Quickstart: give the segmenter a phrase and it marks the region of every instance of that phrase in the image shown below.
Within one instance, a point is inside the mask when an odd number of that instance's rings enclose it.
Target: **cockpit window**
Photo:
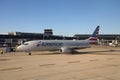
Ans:
[[[28,43],[23,43],[23,45],[28,45]]]

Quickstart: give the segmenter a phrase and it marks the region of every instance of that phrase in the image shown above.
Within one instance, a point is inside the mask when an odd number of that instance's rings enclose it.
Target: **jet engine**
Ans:
[[[71,51],[71,49],[66,47],[61,47],[63,48],[60,48],[59,52],[62,53],[70,53]]]

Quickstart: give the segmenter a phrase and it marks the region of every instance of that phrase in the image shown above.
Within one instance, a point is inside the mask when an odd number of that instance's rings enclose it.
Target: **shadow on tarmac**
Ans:
[[[84,54],[88,54],[99,55],[120,55],[119,53],[112,53],[115,52],[120,52],[120,50],[106,50],[102,51],[95,51],[83,52],[78,52],[72,55]]]
[[[76,51],[72,53],[64,53],[54,52],[48,53],[36,54],[33,55],[58,55],[62,54],[71,55],[82,55],[86,54],[99,55],[120,55],[119,53],[113,53],[114,52],[120,52],[120,50],[106,50],[102,51],[94,51],[84,52],[80,52]],[[111,52],[112,52],[112,53],[111,53]]]

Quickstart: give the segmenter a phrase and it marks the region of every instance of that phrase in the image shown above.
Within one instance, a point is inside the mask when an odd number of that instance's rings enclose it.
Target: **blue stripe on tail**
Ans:
[[[97,26],[91,37],[98,37],[99,31],[99,27],[101,26]]]

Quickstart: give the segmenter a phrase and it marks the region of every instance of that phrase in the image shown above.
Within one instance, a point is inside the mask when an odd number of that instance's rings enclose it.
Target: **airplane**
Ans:
[[[95,30],[91,36],[87,39],[83,40],[36,40],[24,42],[24,43],[17,47],[16,51],[22,51],[29,52],[29,55],[31,55],[31,51],[59,51],[59,53],[69,53],[73,52],[77,49],[80,49],[89,48],[91,45],[96,44],[98,43],[98,39],[99,29],[100,26],[97,26]]]

